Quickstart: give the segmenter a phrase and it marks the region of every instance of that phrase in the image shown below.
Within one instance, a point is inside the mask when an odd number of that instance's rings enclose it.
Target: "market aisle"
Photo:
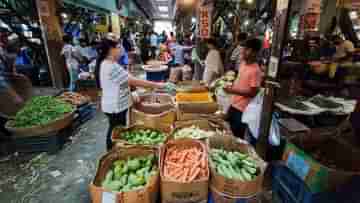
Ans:
[[[41,154],[12,156],[9,160],[0,160],[0,202],[13,203],[84,203],[90,202],[90,198],[88,190],[88,185],[95,175],[97,162],[98,158],[105,152],[105,139],[104,134],[107,124],[105,117],[100,112],[94,119],[83,125],[78,133],[74,136],[72,141],[66,144],[64,148],[58,154],[54,155]]]

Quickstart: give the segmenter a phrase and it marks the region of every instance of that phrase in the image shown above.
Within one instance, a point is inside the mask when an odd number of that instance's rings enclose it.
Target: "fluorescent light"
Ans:
[[[246,0],[247,5],[248,4],[251,4],[255,1],[251,0]]]
[[[193,16],[191,20],[194,25],[196,22],[196,18],[194,17]]]
[[[166,14],[160,14],[160,17],[164,18],[168,18],[169,16]]]
[[[168,10],[169,10],[167,6],[159,6],[158,8],[160,12],[168,12]]]

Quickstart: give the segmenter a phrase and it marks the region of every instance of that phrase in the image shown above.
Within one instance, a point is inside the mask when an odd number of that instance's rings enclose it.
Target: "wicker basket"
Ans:
[[[58,131],[63,129],[69,126],[73,120],[74,116],[74,112],[64,114],[64,116],[49,123],[45,125],[41,125],[27,128],[19,128],[11,127],[11,120],[6,123],[5,126],[6,130],[7,130],[15,136],[21,137],[40,136],[47,136],[49,133]]]

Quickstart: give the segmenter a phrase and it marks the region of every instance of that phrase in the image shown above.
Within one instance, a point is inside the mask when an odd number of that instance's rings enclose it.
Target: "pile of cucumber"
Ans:
[[[162,132],[148,129],[144,130],[134,130],[125,132],[121,134],[121,138],[125,140],[131,144],[135,144],[154,145],[158,145],[164,143],[166,139],[166,135],[163,133]]]
[[[215,168],[217,173],[229,179],[234,179],[239,180],[244,182],[248,181],[252,181],[260,174],[260,170],[255,160],[248,155],[238,152],[233,152],[227,151],[220,149],[212,149],[210,153],[210,161],[211,167]]]

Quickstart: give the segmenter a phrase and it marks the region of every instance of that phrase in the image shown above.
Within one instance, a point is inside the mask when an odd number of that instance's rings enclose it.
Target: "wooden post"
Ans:
[[[36,0],[38,13],[42,32],[43,38],[48,60],[49,68],[53,86],[57,88],[64,88],[67,76],[66,67],[65,69],[64,59],[61,55],[61,51],[63,46],[62,37],[62,30],[60,24],[60,20],[56,14],[56,10],[57,0]]]
[[[278,83],[276,82],[277,78],[278,69],[281,68],[283,52],[288,33],[289,27],[289,19],[290,9],[292,4],[292,0],[277,0],[276,15],[274,22],[274,35],[272,43],[271,56],[269,65],[266,72],[265,91],[263,106],[260,125],[260,133],[258,142],[257,147],[257,152],[264,158],[266,158],[266,153],[269,145],[268,138],[271,125],[273,109],[275,90],[276,87],[279,87]]]

